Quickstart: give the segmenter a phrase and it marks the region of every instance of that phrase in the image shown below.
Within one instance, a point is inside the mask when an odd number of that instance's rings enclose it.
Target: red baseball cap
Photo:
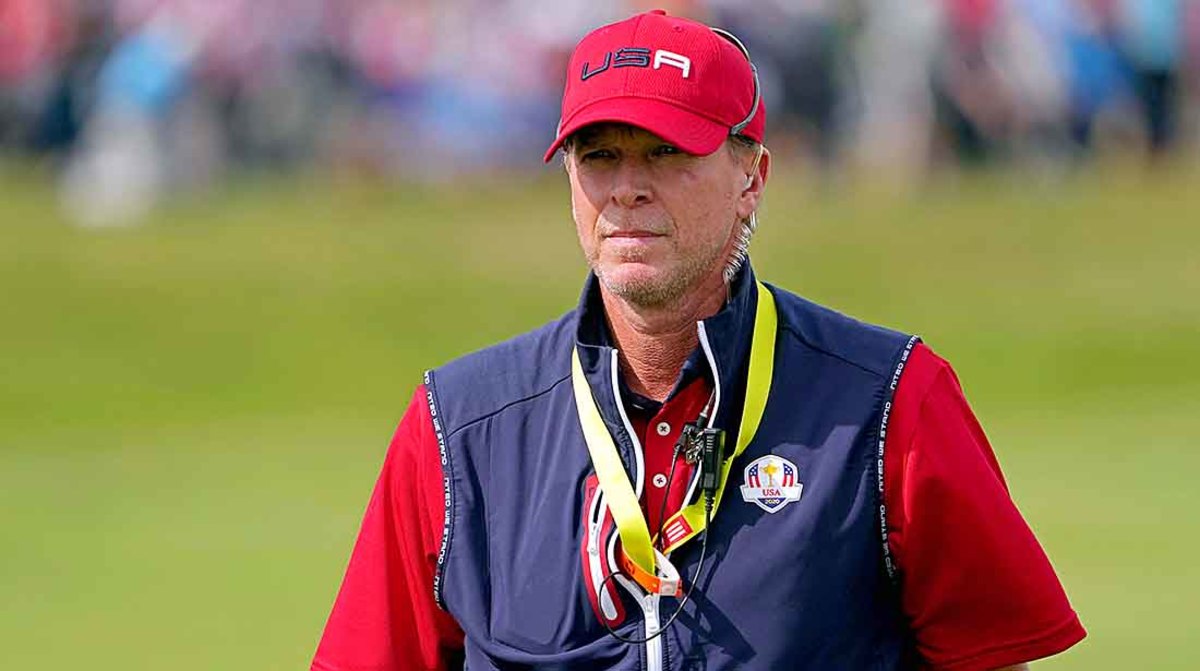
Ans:
[[[732,35],[689,19],[667,16],[664,10],[656,10],[596,29],[581,40],[570,59],[556,137],[544,156],[547,163],[570,135],[587,125],[604,122],[617,122],[643,128],[689,153],[705,156],[717,150],[729,135],[743,135],[762,143],[766,118],[756,71],[742,45]]]

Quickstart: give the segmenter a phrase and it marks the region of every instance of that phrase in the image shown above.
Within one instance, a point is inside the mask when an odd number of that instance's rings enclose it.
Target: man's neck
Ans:
[[[649,307],[633,305],[601,288],[601,293],[610,329],[620,354],[620,363],[625,382],[632,391],[657,401],[664,401],[671,392],[685,362],[698,343],[699,339],[696,323],[720,311],[728,295],[728,286],[723,282],[716,286],[702,288],[692,292],[670,305]]]

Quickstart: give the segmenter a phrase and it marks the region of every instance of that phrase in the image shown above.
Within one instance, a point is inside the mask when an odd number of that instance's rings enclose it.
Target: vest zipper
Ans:
[[[647,593],[639,598],[644,615],[645,638],[651,639],[646,644],[647,671],[662,671],[663,667],[662,636],[658,636],[660,624],[659,619],[659,595]]]
[[[659,610],[659,595],[647,593],[633,585],[628,585],[636,596],[643,613],[645,638],[651,639],[646,642],[647,671],[662,671],[664,664],[661,636],[657,636],[660,627]],[[614,349],[611,356],[611,379],[613,394],[627,434],[634,445],[634,455],[636,462],[636,475],[635,484],[636,494],[640,499],[643,487],[644,469],[641,444],[626,414],[620,392],[618,351]],[[721,390],[720,377],[711,345],[703,321],[697,321],[697,327],[699,340],[713,375],[714,385],[714,404],[709,420],[709,428],[715,425],[721,398]]]
[[[635,596],[643,613],[644,625],[644,638],[651,638],[646,644],[647,671],[663,671],[662,637],[656,636],[660,628],[659,611],[659,595],[646,593],[634,584],[629,584],[630,590]],[[634,456],[636,464],[635,492],[640,501],[644,482],[644,463],[640,441],[625,411],[619,385],[619,368],[618,351],[614,349],[611,356],[611,381],[613,394],[626,432],[634,447]]]

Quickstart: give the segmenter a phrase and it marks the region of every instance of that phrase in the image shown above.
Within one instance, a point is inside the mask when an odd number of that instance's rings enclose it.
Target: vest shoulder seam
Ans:
[[[511,407],[530,401],[545,395],[571,377],[568,375],[564,375],[555,380],[543,389],[517,399],[509,401],[498,407],[479,416],[466,421],[448,432],[446,438],[448,440],[467,428],[496,415]]]
[[[870,368],[858,362],[848,358],[836,352],[831,351],[827,348],[819,346],[807,338],[801,333],[789,325],[780,323],[780,330],[786,331],[806,346],[825,355],[836,359],[878,378],[885,378],[886,374],[884,372]]]

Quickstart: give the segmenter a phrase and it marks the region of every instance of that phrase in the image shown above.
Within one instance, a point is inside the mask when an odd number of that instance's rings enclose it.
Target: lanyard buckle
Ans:
[[[658,549],[654,550],[657,565],[662,575],[649,572],[632,560],[621,547],[618,553],[618,559],[621,569],[648,593],[664,596],[675,597],[681,592],[681,579],[678,571],[665,556]]]

